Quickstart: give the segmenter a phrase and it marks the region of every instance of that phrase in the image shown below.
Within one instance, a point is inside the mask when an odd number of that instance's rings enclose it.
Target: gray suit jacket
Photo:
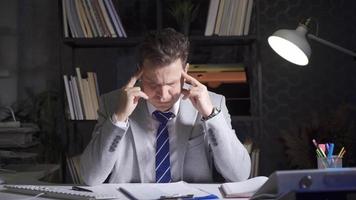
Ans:
[[[212,182],[213,163],[219,173],[228,181],[240,181],[248,178],[250,171],[250,158],[247,151],[237,138],[234,131],[231,126],[231,120],[226,107],[224,97],[210,92],[210,97],[214,106],[222,110],[220,113],[214,117],[206,121],[202,121],[200,115],[189,100],[181,100],[176,122],[178,127],[177,137],[177,141],[181,147],[178,151],[178,161],[179,169],[180,179],[189,182]],[[113,183],[130,182],[149,182],[142,172],[145,165],[145,161],[149,159],[146,153],[146,131],[149,117],[148,110],[145,100],[140,100],[135,110],[129,118],[128,127],[123,129],[116,126],[111,122],[111,117],[118,103],[119,90],[117,90],[102,96],[100,103],[98,122],[95,127],[91,141],[84,151],[81,157],[81,174],[85,184],[92,185],[103,183],[110,174],[109,182]]]

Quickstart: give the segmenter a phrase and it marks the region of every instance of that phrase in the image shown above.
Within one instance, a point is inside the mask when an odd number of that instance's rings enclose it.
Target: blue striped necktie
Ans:
[[[156,182],[159,183],[167,183],[171,182],[170,162],[169,147],[169,137],[167,127],[167,122],[171,119],[173,118],[174,114],[171,112],[166,112],[154,111],[153,114],[155,117],[159,122],[160,123],[157,131],[156,140],[156,159],[155,164],[156,178]]]

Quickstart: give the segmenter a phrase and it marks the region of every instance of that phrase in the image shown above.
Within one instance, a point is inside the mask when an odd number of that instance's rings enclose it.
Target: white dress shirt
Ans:
[[[156,136],[159,125],[159,122],[154,118],[152,113],[158,109],[147,101],[146,102],[149,114],[152,116],[149,121],[147,133],[149,136],[149,140],[147,141],[149,149],[147,153],[148,153],[150,159],[148,159],[147,164],[143,172],[145,177],[148,177],[149,182],[156,182],[155,171],[155,166],[156,144]],[[178,160],[177,149],[179,148],[176,141],[177,139],[176,134],[177,132],[175,124],[177,114],[178,114],[181,97],[178,100],[169,111],[173,113],[174,115],[173,119],[169,120],[167,124],[167,127],[169,135],[170,159],[171,175],[172,181],[178,181],[182,179],[179,174],[173,172],[179,172],[178,167]],[[124,128],[130,125],[126,122],[122,122],[117,120],[115,114],[113,114],[112,119],[113,124],[120,128]]]

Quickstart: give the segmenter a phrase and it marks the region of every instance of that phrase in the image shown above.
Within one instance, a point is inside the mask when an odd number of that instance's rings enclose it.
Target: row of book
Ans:
[[[109,38],[123,37],[127,37],[126,33],[123,27],[121,20],[115,7],[112,0],[62,0],[63,24],[65,37],[80,38],[111,37]]]
[[[228,36],[235,35],[239,36],[244,35],[248,35],[249,31],[252,11],[253,5],[253,0],[210,0],[210,2],[207,20],[205,32],[205,36],[217,35],[222,36]]]
[[[67,75],[63,75],[64,82],[67,100],[67,106],[69,113],[69,119],[74,120],[96,120],[98,117],[97,112],[99,105],[98,101],[100,94],[97,79],[96,72],[87,72],[87,78],[82,78],[80,68],[76,68],[76,76],[71,75],[70,77]]]

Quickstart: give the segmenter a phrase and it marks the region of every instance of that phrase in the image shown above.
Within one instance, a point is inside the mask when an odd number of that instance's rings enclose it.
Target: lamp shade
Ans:
[[[309,44],[306,39],[306,35],[307,31],[306,27],[303,25],[299,25],[296,30],[283,29],[276,31],[273,35],[268,38],[268,42],[271,47],[275,52],[288,61],[298,65],[303,66],[308,64],[311,53],[311,49]]]

